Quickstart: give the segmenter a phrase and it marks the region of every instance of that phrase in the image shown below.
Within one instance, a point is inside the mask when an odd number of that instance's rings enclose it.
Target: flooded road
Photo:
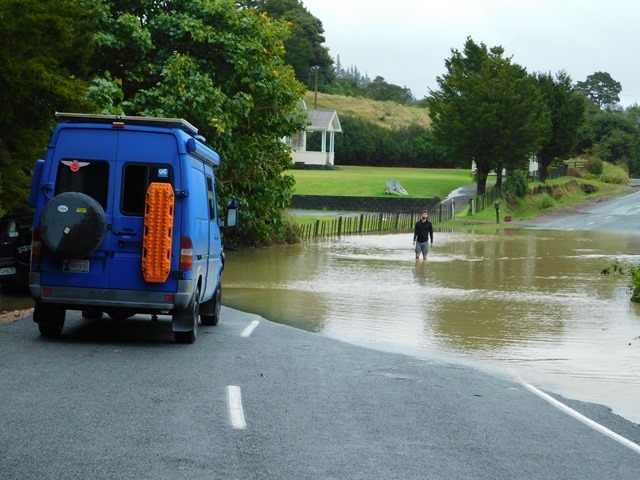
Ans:
[[[640,235],[597,232],[511,230],[493,235],[435,231],[435,243],[427,262],[414,260],[411,233],[373,236],[354,236],[314,243],[228,253],[224,281],[224,304],[268,319],[366,347],[406,354],[424,359],[469,365],[496,374],[516,378],[574,399],[605,404],[616,413],[640,424],[640,306],[630,302],[626,277],[601,275],[601,270],[617,259],[624,263],[640,264]]]
[[[410,233],[389,235],[354,236],[322,242],[227,253],[223,300],[225,305],[275,321],[358,345],[405,354],[423,359],[468,365],[498,375],[509,376],[575,399],[607,405],[616,413],[640,425],[640,305],[630,302],[626,277],[601,275],[601,271],[615,259],[628,264],[640,264],[640,235],[633,233],[514,230],[492,235],[435,231],[435,243],[427,261],[415,261]],[[26,293],[19,295],[0,295],[1,319],[10,321],[14,310],[33,307],[33,302]]]

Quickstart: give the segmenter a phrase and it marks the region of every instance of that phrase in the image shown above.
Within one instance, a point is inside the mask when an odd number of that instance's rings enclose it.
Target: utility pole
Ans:
[[[315,72],[314,89],[314,109],[317,109],[317,100],[318,80],[318,75],[319,67],[317,64],[316,66],[312,66],[311,69]]]

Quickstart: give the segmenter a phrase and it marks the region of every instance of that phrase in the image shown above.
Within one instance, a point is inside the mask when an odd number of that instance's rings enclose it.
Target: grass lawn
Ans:
[[[426,198],[436,196],[443,200],[451,192],[462,186],[474,184],[469,170],[443,169],[422,169],[343,166],[336,170],[290,170],[285,173],[295,176],[296,182],[295,192],[300,194],[319,195],[385,196],[384,191],[386,180],[397,179],[413,198]],[[605,163],[604,176],[587,178],[564,177],[547,181],[545,185],[558,187],[553,199],[548,195],[530,195],[509,206],[505,200],[501,198],[500,211],[500,224],[496,224],[496,213],[493,206],[469,216],[467,208],[459,213],[453,221],[443,222],[439,227],[452,228],[465,228],[472,225],[474,230],[507,228],[514,225],[503,221],[505,215],[510,215],[514,221],[530,219],[539,215],[546,210],[573,205],[588,199],[615,195],[623,191],[628,184],[628,176],[617,167]],[[299,225],[321,221],[331,221],[336,218],[336,214],[323,216],[314,215],[297,215],[291,218]],[[591,184],[597,188],[597,192],[587,194],[578,186],[582,183]],[[620,181],[605,181],[605,177],[618,177]],[[528,187],[533,188],[541,182],[532,182]]]
[[[473,180],[470,170],[464,169],[385,168],[381,167],[341,166],[334,170],[288,170],[286,174],[294,176],[296,183],[294,189],[294,194],[305,195],[353,196],[385,197],[386,180],[398,180],[402,186],[409,194],[407,198],[430,198],[436,196],[443,200],[452,191],[462,186],[472,184]]]

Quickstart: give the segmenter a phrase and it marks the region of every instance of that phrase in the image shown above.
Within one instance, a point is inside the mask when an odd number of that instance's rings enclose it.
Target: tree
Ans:
[[[448,73],[436,79],[440,90],[431,91],[427,103],[432,118],[435,137],[460,167],[469,166],[475,160],[477,189],[478,194],[484,194],[488,175],[493,169],[500,173],[503,167],[512,172],[524,167],[531,153],[537,151],[549,134],[550,125],[549,114],[533,77],[527,74],[525,69],[503,57],[504,49],[500,47],[487,48],[483,43],[478,45],[469,36],[462,52],[453,48],[451,57],[444,62]]]
[[[612,78],[609,73],[599,71],[588,76],[585,81],[576,83],[576,88],[581,91],[596,105],[601,109],[607,106],[613,106],[620,102],[619,95],[622,90],[621,84]]]
[[[387,83],[383,77],[377,76],[367,87],[368,96],[374,100],[387,101],[393,101],[402,104],[410,104],[415,103],[415,99],[408,88]]]
[[[595,110],[588,115],[586,121],[579,131],[578,151],[588,154],[594,154],[601,160],[612,163],[617,162],[625,164],[630,174],[640,174],[640,130],[635,122],[633,117],[619,112]]]
[[[285,53],[284,60],[294,68],[298,80],[305,83],[309,86],[311,67],[319,66],[319,86],[331,84],[335,78],[333,62],[328,50],[323,44],[325,42],[323,25],[321,21],[310,13],[299,0],[265,0],[258,3],[257,10],[266,13],[270,18],[285,20],[291,24],[291,34],[284,42]]]
[[[282,174],[291,164],[290,151],[280,139],[304,129],[307,115],[296,106],[304,91],[304,86],[295,80],[293,69],[285,63],[283,43],[289,32],[286,22],[272,19],[250,8],[238,8],[232,0],[176,0],[163,2],[160,9],[157,1],[144,2],[113,4],[108,14],[103,16],[101,32],[97,37],[98,48],[94,66],[97,74],[112,88],[108,75],[121,81],[124,101],[112,107],[128,114],[185,118],[198,127],[222,159],[219,175],[219,199],[222,204],[233,198],[239,199],[243,221],[239,229],[227,232],[227,238],[236,242],[257,244],[272,241],[287,234],[281,213],[290,203],[294,178]]]
[[[547,181],[548,169],[554,161],[565,159],[575,152],[575,148],[578,140],[578,131],[584,121],[584,116],[586,108],[584,96],[573,88],[571,79],[564,71],[556,73],[555,79],[551,74],[541,74],[537,75],[538,86],[550,113],[551,127],[550,134],[537,153],[539,170],[539,177],[542,182]]]
[[[88,83],[82,77],[86,74],[91,48],[90,33],[95,30],[93,3],[80,0],[61,0],[57,2],[44,2],[36,0],[0,0],[0,60],[0,178],[0,212],[14,212],[26,209],[31,172],[36,159],[44,155],[55,111],[82,110],[92,106],[82,98]]]

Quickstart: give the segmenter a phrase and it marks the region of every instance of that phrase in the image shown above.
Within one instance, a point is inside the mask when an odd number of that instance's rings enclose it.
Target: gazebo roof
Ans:
[[[341,127],[336,110],[328,110],[314,109],[308,111],[308,116],[311,123],[307,128],[308,131],[319,131],[338,132],[342,132]]]
[[[337,111],[333,110],[314,109],[308,110],[306,103],[302,98],[298,104],[299,108],[307,111],[307,115],[310,122],[306,129],[308,131],[319,131],[338,132],[342,132],[341,126],[338,118]]]

